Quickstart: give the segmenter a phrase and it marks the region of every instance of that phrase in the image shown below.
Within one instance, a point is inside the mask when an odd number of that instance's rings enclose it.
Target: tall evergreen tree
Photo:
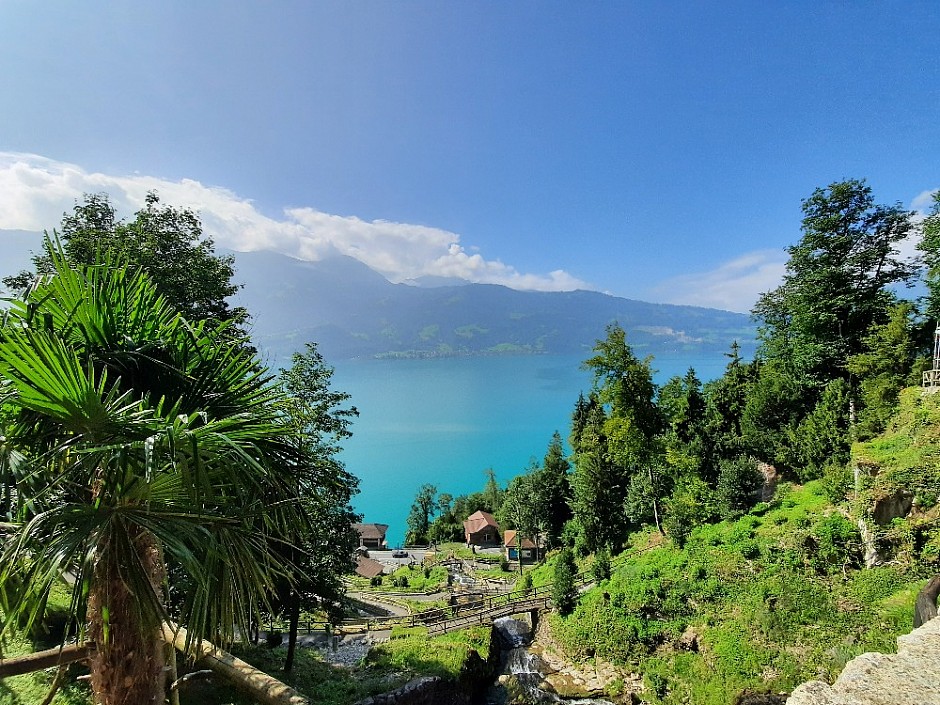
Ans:
[[[915,355],[913,305],[909,302],[900,302],[891,307],[887,321],[882,324],[875,324],[863,340],[864,350],[849,359],[847,367],[850,373],[857,377],[860,391],[860,407],[855,433],[858,439],[867,439],[881,432],[897,408],[899,393],[904,386],[912,382],[910,377]]]
[[[546,507],[545,528],[549,545],[554,545],[560,537],[564,524],[573,516],[569,503],[571,492],[569,472],[571,467],[565,456],[561,435],[556,431],[553,435],[546,452],[541,469],[538,474],[539,490],[544,494]]]

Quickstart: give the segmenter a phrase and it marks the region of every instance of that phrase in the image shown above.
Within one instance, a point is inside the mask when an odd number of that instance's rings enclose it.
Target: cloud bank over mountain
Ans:
[[[120,215],[128,216],[141,207],[148,191],[157,191],[165,203],[198,211],[205,231],[221,247],[241,252],[272,251],[306,261],[318,261],[337,254],[355,258],[395,283],[462,280],[473,283],[500,284],[516,290],[549,291],[597,290],[595,286],[561,269],[542,273],[521,271],[517,266],[488,258],[471,245],[463,245],[460,234],[426,225],[378,220],[367,220],[351,215],[330,214],[309,206],[287,207],[278,218],[263,213],[253,201],[223,187],[208,186],[191,179],[174,180],[141,174],[117,175],[88,171],[80,166],[33,154],[0,151],[0,230],[40,231],[54,227],[84,193],[107,192]],[[647,289],[645,298],[661,302],[718,308],[739,312],[749,311],[761,293],[777,287],[784,274],[787,255],[783,249],[759,249],[739,255],[706,271],[679,273]],[[921,220],[933,201],[934,190],[927,190],[912,199],[910,206]],[[900,247],[905,258],[915,256],[915,237]],[[0,238],[0,255],[5,244]]]
[[[205,231],[220,246],[243,252],[270,250],[312,262],[334,254],[353,256],[395,283],[423,277],[456,277],[475,283],[500,284],[519,290],[564,291],[592,288],[589,284],[560,269],[546,273],[526,273],[500,261],[491,259],[462,245],[458,234],[429,226],[330,214],[311,207],[287,207],[279,219],[264,214],[250,201],[227,189],[205,185],[189,178],[176,181],[143,175],[119,176],[87,171],[78,166],[31,154],[0,152],[0,229],[40,231],[54,226],[84,193],[106,192],[121,215],[130,215],[142,206],[147,191],[157,191],[165,203],[198,211]]]

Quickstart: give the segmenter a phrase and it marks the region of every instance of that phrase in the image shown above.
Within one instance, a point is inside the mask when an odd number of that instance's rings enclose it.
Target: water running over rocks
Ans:
[[[546,677],[551,675],[555,672],[536,654],[529,651],[526,647],[531,641],[532,636],[530,625],[523,621],[508,617],[494,620],[494,626],[504,647],[501,662],[501,673],[496,684],[488,691],[486,701],[488,705],[511,705],[517,703],[564,703],[570,705],[612,705],[611,701],[592,698],[564,698],[546,681]]]

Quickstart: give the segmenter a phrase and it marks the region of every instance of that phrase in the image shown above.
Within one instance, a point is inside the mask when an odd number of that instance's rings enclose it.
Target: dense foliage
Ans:
[[[36,259],[43,277],[25,277],[18,297],[10,300],[0,328],[0,505],[5,519],[0,576],[0,615],[5,635],[47,624],[49,591],[68,575],[72,591],[65,626],[58,635],[92,639],[99,647],[91,662],[91,683],[97,702],[111,704],[163,701],[163,645],[152,637],[166,619],[185,624],[190,634],[231,642],[236,632],[248,635],[263,609],[277,609],[279,595],[338,597],[341,590],[336,572],[350,566],[350,498],[356,483],[335,460],[336,441],[348,435],[345,418],[355,411],[336,408],[346,397],[328,390],[330,371],[312,348],[297,358],[281,384],[269,374],[233,327],[237,316],[225,304],[231,270],[199,236],[199,223],[190,212],[158,207],[153,195],[132,224],[115,223],[107,198],[90,199],[64,222],[67,248],[47,238],[44,256]],[[176,255],[212,280],[220,286],[210,292],[174,291],[174,275],[158,269],[158,260]],[[188,299],[190,319],[169,301],[175,294]],[[165,241],[182,245],[182,250],[162,251]],[[157,248],[144,257],[137,245]]]

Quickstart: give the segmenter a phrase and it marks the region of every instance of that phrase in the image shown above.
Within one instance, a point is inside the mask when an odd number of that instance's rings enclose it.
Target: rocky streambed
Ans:
[[[535,703],[569,703],[573,705],[610,705],[637,701],[636,694],[643,688],[639,677],[599,660],[586,664],[575,665],[568,661],[552,642],[544,625],[539,629],[535,644],[527,622],[509,618],[495,620],[494,626],[502,647],[500,676],[487,693],[486,702],[490,705],[517,705]]]

